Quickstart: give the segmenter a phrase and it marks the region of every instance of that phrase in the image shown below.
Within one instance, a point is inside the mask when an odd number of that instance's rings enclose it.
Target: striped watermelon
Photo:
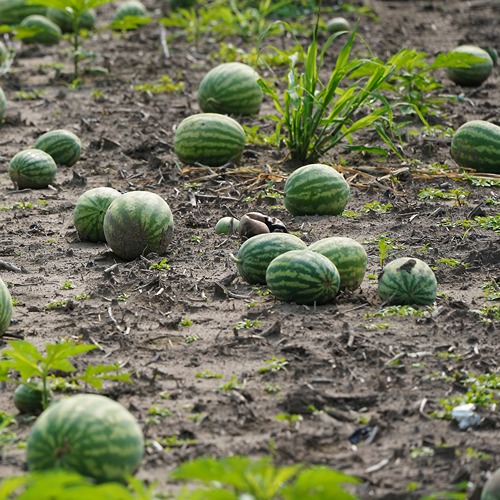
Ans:
[[[138,469],[144,453],[144,444],[142,432],[135,418],[120,404],[104,396],[89,394],[79,394],[57,402],[44,411],[38,418],[32,428],[27,444],[27,461],[29,471],[43,471],[53,469],[62,469],[77,472],[98,482],[122,481]]]
[[[231,256],[232,260],[236,263],[238,271],[242,279],[251,284],[265,284],[267,267],[272,260],[283,253],[292,250],[306,249],[307,245],[302,240],[295,236],[288,233],[269,233],[267,234],[259,234],[245,241],[241,246],[236,257]]]
[[[402,257],[390,262],[385,266],[378,279],[378,288],[379,296],[385,303],[396,305],[428,305],[433,303],[437,294],[437,281],[433,271],[426,263],[419,259],[415,258]]]
[[[0,86],[0,123],[4,118],[6,113],[7,105],[6,98],[2,88]]]
[[[266,272],[266,282],[272,293],[278,300],[300,304],[322,304],[332,301],[339,291],[340,285],[340,275],[334,264],[325,256],[309,250],[293,250],[282,254],[271,261]]]
[[[354,290],[359,287],[365,275],[368,257],[364,247],[354,239],[347,237],[328,237],[309,245],[308,249],[321,254],[328,258],[336,267],[340,275],[340,289]]]
[[[92,242],[106,242],[104,233],[103,224],[105,214],[110,204],[122,194],[115,189],[108,187],[96,187],[83,193],[78,199],[73,212],[73,219],[75,227],[79,234],[80,239]]]
[[[221,166],[229,162],[237,163],[241,157],[244,149],[246,138],[244,130],[237,121],[225,115],[214,113],[200,113],[185,118],[176,129],[174,139],[174,150],[182,163],[191,164],[197,163],[214,167]]]
[[[348,20],[343,17],[335,17],[328,20],[326,24],[326,29],[329,33],[333,33],[347,31],[351,31],[351,26]]]
[[[57,165],[70,167],[76,163],[80,157],[81,151],[81,140],[73,133],[64,129],[56,129],[48,132],[40,136],[35,143],[34,148],[42,150],[51,155]]]
[[[46,6],[33,4],[28,0],[0,0],[0,24],[18,24],[25,18],[31,15],[44,15],[46,11]]]
[[[199,85],[198,94],[198,103],[202,111],[206,113],[210,112],[226,114],[243,115],[252,115],[259,111],[263,98],[263,92],[257,81],[260,77],[256,71],[248,65],[238,62],[230,62],[228,63],[223,63],[211,69],[204,77]]]
[[[4,282],[0,277],[0,337],[5,333],[10,324],[12,315],[13,309],[12,299],[9,290]]]
[[[479,47],[472,45],[463,45],[454,49],[451,53],[466,53],[480,58],[484,60],[484,62],[475,63],[467,67],[451,67],[447,68],[448,76],[450,80],[459,85],[464,86],[478,86],[486,80],[491,74],[493,67],[493,60],[487,51]]]
[[[46,17],[58,25],[63,33],[72,33],[74,30],[74,17],[71,12],[51,7],[47,7]],[[95,28],[96,16],[95,10],[89,9],[82,12],[79,22],[79,28],[89,30]]]
[[[350,193],[350,188],[343,176],[332,167],[321,164],[311,164],[300,167],[290,175],[285,184],[284,191],[284,203],[287,210],[294,215],[338,215],[342,213],[349,199]]]
[[[145,191],[136,191],[123,194],[114,200],[109,206],[104,217],[103,226],[106,241],[116,255],[126,260],[133,260],[141,255],[153,252],[163,256],[173,236],[174,223],[171,211],[166,201],[156,194]]]
[[[453,159],[460,167],[477,169],[477,171],[500,174],[500,127],[492,123],[481,120],[473,120],[467,122],[457,129],[452,139],[450,153]]]
[[[11,179],[19,189],[32,188],[43,188],[54,182],[57,170],[57,166],[52,157],[47,153],[38,149],[27,149],[19,152],[10,160],[9,174]]]
[[[491,474],[485,483],[481,492],[480,500],[500,500],[500,468]]]
[[[58,25],[43,15],[30,15],[22,20],[19,25],[22,28],[28,28],[35,31],[28,36],[23,36],[22,40],[26,43],[37,43],[49,45],[56,44],[61,40],[62,32]]]
[[[147,17],[147,11],[144,5],[141,1],[135,0],[128,0],[119,4],[115,12],[113,19],[115,21],[121,20],[128,16],[139,17]]]
[[[36,387],[31,384],[24,383],[19,385],[14,392],[13,399],[14,404],[20,413],[29,414],[40,414],[43,410],[43,393],[41,388]],[[48,399],[50,402],[51,397],[50,393]]]

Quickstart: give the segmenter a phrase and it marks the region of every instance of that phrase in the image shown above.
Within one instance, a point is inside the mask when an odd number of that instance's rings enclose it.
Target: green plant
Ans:
[[[148,416],[145,421],[149,424],[158,424],[165,418],[171,416],[171,412],[168,408],[164,407],[158,407],[155,403],[152,407],[147,410]]]
[[[181,81],[174,83],[171,78],[167,75],[162,75],[159,83],[147,83],[134,85],[134,90],[145,93],[157,94],[162,93],[177,93],[181,92],[184,88],[184,82]]]
[[[75,288],[75,286],[70,280],[64,282],[60,285],[60,289],[63,290],[69,290]]]
[[[497,283],[495,279],[489,281],[482,286],[483,293],[485,298],[489,301],[500,300],[500,288]]]
[[[72,342],[65,342],[45,345],[45,355],[29,342],[24,340],[14,340],[8,342],[9,348],[1,351],[2,357],[0,361],[0,381],[15,381],[9,373],[14,372],[19,376],[21,382],[26,383],[37,389],[40,384],[43,392],[42,406],[47,408],[51,382],[57,379],[53,372],[63,372],[76,384],[83,383],[87,384],[98,390],[102,388],[103,380],[112,380],[130,383],[130,373],[126,372],[119,373],[121,368],[118,364],[108,365],[87,365],[83,373],[79,373],[69,359],[83,354],[98,347],[92,344],[76,344]]]
[[[224,383],[219,386],[219,390],[224,392],[243,388],[244,384],[244,383],[239,380],[238,376],[234,375],[233,375],[228,382]]]
[[[4,446],[12,442],[17,439],[17,435],[10,427],[17,423],[16,422],[15,418],[9,414],[2,411],[0,411],[0,452]],[[0,487],[0,495],[2,491]]]
[[[269,394],[275,394],[280,392],[281,391],[281,387],[277,384],[269,383],[264,387],[264,391]]]
[[[399,317],[406,317],[410,316],[421,317],[425,317],[429,316],[430,312],[428,309],[417,309],[411,306],[407,305],[392,305],[383,307],[374,313],[367,313],[363,316],[366,318],[376,318]]]
[[[396,243],[385,235],[381,235],[378,241],[379,259],[379,263],[382,268],[388,256],[390,250],[396,248]]]
[[[369,212],[386,213],[390,211],[393,207],[394,206],[390,203],[382,204],[382,203],[378,201],[375,201],[371,202],[365,203],[361,211],[366,213]]]
[[[324,57],[335,39],[343,34],[337,33],[330,36],[319,52],[317,38],[318,24],[315,25],[311,42],[306,50],[300,46],[298,57],[290,57],[290,66],[287,78],[288,84],[281,97],[278,92],[264,81],[259,80],[264,92],[271,98],[277,112],[272,118],[276,121],[277,131],[286,130],[287,134],[284,140],[290,152],[291,159],[312,164],[345,139],[348,143],[345,147],[349,149],[384,154],[384,149],[353,144],[353,134],[362,129],[373,128],[394,153],[399,153],[381,125],[384,120],[392,121],[392,109],[380,92],[385,81],[397,70],[402,54],[394,55],[389,65],[373,59],[350,58],[358,28],[354,28],[343,46],[339,51],[333,71],[329,71],[330,77],[326,84],[322,83],[319,76],[324,66]],[[357,70],[370,63],[370,75],[349,80]],[[300,71],[296,62],[300,59],[304,60],[304,70]],[[360,118],[355,115],[362,110],[364,115]],[[267,32],[261,34],[261,43]],[[290,28],[286,23],[282,23],[290,32]]]
[[[235,456],[218,459],[206,457],[201,457],[180,465],[170,476],[174,479],[189,483],[195,481],[204,486],[196,490],[188,489],[183,490],[177,500],[188,500],[196,498],[212,498],[232,500],[247,498],[253,498],[261,500],[270,500],[278,498],[285,500],[313,498],[328,500],[355,500],[354,496],[345,489],[345,485],[351,485],[359,483],[358,479],[335,470],[322,466],[305,467],[300,464],[280,467],[274,466],[269,457],[253,460],[248,457],[240,456]]]
[[[299,414],[281,413],[280,413],[275,416],[275,420],[287,422],[290,428],[295,428],[293,429],[298,430],[302,421],[303,421],[303,416]]]
[[[443,264],[452,268],[459,266],[467,267],[469,263],[465,263],[457,259],[453,258],[440,258],[435,260],[436,264]]]
[[[179,322],[179,326],[182,327],[189,327],[193,325],[193,321],[186,317]]]
[[[285,357],[276,358],[278,357],[272,355],[271,359],[265,360],[265,365],[259,368],[258,372],[262,374],[264,373],[282,371],[282,370],[286,371],[287,369],[288,362]]]
[[[254,320],[246,318],[238,322],[232,327],[236,330],[249,329],[258,327],[262,324],[260,320]]]
[[[53,300],[47,304],[44,308],[44,309],[48,311],[56,309],[60,309],[65,308],[68,302],[67,299],[62,299],[60,300]]]
[[[200,372],[196,373],[195,377],[197,378],[208,379],[221,379],[223,374],[217,373],[207,369],[202,372]]]

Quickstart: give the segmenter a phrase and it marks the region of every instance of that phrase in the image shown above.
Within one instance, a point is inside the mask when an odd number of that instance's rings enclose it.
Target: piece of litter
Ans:
[[[466,430],[471,427],[477,427],[481,421],[481,417],[475,411],[475,405],[471,403],[457,406],[451,410],[451,414],[452,418],[458,423],[458,427],[462,430]]]

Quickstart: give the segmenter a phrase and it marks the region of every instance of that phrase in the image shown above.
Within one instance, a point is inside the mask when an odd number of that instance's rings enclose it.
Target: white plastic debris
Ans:
[[[480,423],[481,419],[479,415],[475,411],[475,405],[471,403],[457,406],[452,409],[451,414],[452,418],[458,423],[458,427],[463,430],[466,430],[471,427],[477,427]]]

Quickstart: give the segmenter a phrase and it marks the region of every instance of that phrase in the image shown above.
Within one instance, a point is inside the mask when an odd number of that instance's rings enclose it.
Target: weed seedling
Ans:
[[[286,371],[286,366],[289,364],[285,357],[277,358],[276,356],[272,356],[272,358],[265,361],[266,364],[258,369],[258,372],[262,374],[264,373],[282,371],[282,370]]]
[[[197,378],[206,379],[221,379],[223,374],[217,373],[207,369],[202,372],[200,372],[196,373],[195,377]]]

